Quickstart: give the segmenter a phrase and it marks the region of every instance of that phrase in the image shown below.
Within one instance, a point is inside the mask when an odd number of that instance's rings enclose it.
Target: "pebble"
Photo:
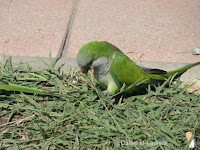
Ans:
[[[200,55],[200,48],[198,47],[197,47],[193,49],[192,52],[193,55]]]

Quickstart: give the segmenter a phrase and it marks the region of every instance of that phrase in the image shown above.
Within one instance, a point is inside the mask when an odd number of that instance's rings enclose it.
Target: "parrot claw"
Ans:
[[[105,90],[101,92],[105,95],[103,96],[109,97],[109,92],[108,90]],[[114,103],[116,99],[115,98],[109,99],[111,98],[108,98],[109,101]]]
[[[109,102],[115,103],[116,99],[114,98],[108,100],[111,101]]]
[[[101,92],[105,95],[104,96],[108,97],[109,95],[109,91],[108,90],[105,90]]]

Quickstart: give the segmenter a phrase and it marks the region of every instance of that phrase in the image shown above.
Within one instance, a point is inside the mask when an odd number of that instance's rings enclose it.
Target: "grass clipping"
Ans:
[[[180,82],[172,83],[168,79],[164,84],[169,83],[169,87],[161,86],[156,87],[153,92],[149,87],[146,95],[133,96],[126,98],[121,97],[119,102],[116,104],[111,103],[103,94],[98,86],[90,78],[79,73],[76,69],[70,68],[64,73],[60,72],[60,67],[56,68],[52,65],[45,63],[47,69],[38,71],[34,71],[28,67],[24,68],[20,66],[13,68],[11,62],[10,58],[4,63],[0,64],[0,84],[5,88],[9,85],[15,86],[10,88],[0,90],[0,149],[32,150],[39,149],[61,150],[72,149],[188,149],[189,142],[186,141],[185,132],[192,132],[197,143],[200,142],[200,95],[196,94],[191,94],[187,92],[187,87],[180,88]]]

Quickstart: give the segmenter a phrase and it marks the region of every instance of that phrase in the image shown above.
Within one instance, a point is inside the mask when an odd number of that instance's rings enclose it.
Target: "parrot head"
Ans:
[[[91,68],[92,63],[93,61],[93,57],[94,57],[92,53],[90,53],[88,48],[83,46],[79,51],[76,57],[76,59],[77,63],[80,68],[82,73],[87,73]]]
[[[82,73],[86,73],[93,67],[96,72],[98,72],[102,69],[109,65],[109,58],[111,58],[114,51],[111,51],[113,50],[108,48],[111,46],[115,47],[114,46],[107,42],[100,42],[94,41],[96,42],[90,42],[82,46],[77,54],[76,59],[77,63],[80,68]]]

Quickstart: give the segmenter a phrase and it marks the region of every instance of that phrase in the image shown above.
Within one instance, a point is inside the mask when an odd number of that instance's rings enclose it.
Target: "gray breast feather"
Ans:
[[[94,68],[94,75],[97,77],[106,75],[108,72],[111,64],[111,60],[107,59],[109,58],[103,57],[101,57],[96,60],[94,60],[91,66]]]

